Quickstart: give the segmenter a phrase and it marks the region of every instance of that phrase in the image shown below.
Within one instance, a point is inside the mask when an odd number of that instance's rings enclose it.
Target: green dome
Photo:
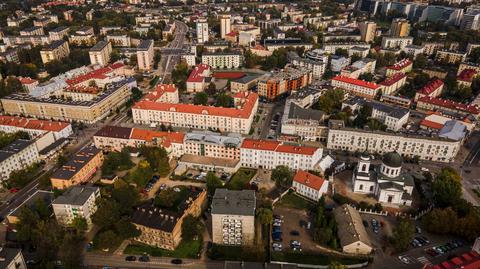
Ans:
[[[398,168],[396,167],[401,167],[403,162],[403,157],[402,159],[401,155],[396,152],[389,152],[383,156],[382,162],[386,165],[388,166]]]

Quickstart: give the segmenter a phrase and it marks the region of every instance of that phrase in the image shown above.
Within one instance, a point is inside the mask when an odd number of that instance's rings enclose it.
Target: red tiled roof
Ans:
[[[71,124],[66,122],[54,121],[42,120],[32,119],[20,117],[0,115],[0,125],[11,126],[28,129],[37,130],[41,130],[58,132],[69,126]]]
[[[21,84],[23,85],[28,84],[32,84],[39,81],[36,80],[28,77],[20,77],[18,78]]]
[[[108,74],[112,72],[116,69],[120,68],[124,66],[124,64],[120,63],[115,63],[105,67],[97,69],[85,74],[76,77],[65,81],[70,85],[74,85],[93,79],[103,79],[107,78],[107,74]]]
[[[316,152],[317,148],[313,147],[301,146],[297,146],[282,144],[283,145],[278,146],[276,150],[278,152],[290,153],[295,154],[309,155],[313,155]]]
[[[214,78],[221,79],[236,79],[244,77],[246,74],[243,72],[215,72],[213,75]]]
[[[388,78],[378,84],[385,86],[390,86],[401,80],[406,77],[406,74],[402,73],[398,73],[392,76],[393,77]]]
[[[144,96],[142,100],[151,101],[155,101],[159,99],[165,92],[168,92],[173,93],[177,91],[177,89],[174,84],[160,84],[156,86],[155,90],[150,92],[146,95]]]
[[[457,76],[457,80],[460,80],[470,82],[474,79],[473,78],[477,73],[477,71],[473,69],[463,69],[460,74]]]
[[[293,181],[297,182],[308,187],[317,190],[318,192],[326,181],[321,177],[315,175],[299,169],[295,175],[293,179]]]
[[[238,32],[236,31],[231,31],[231,32],[226,34],[227,36],[234,37],[238,35]]]
[[[407,58],[404,59],[398,62],[391,66],[388,66],[387,69],[397,70],[397,71],[402,69],[412,64],[412,62]]]
[[[161,138],[169,140],[169,142],[176,143],[183,143],[184,138],[185,134],[180,132],[169,132],[155,131],[147,130],[143,129],[133,128],[133,130],[130,137],[132,139],[145,141],[149,142],[153,141],[154,138]]]
[[[424,126],[428,128],[437,129],[441,129],[444,125],[439,123],[423,119],[420,124],[420,125]]]
[[[426,269],[476,269],[480,268],[480,259],[479,254],[474,251],[470,251],[472,252],[465,253],[458,257],[454,257],[449,261],[445,261],[439,264],[435,265],[427,265],[423,267]]]
[[[480,114],[480,108],[474,105],[468,105],[452,101],[439,98],[436,98],[428,96],[424,96],[420,98],[419,98],[418,102],[422,102],[430,104],[441,107],[448,108],[453,110],[457,110],[467,112],[473,114]]]
[[[444,82],[439,79],[434,79],[428,83],[418,91],[421,94],[425,95],[429,95],[433,93],[436,90],[444,85]]]
[[[204,79],[203,72],[210,69],[210,66],[205,64],[199,64],[193,69],[189,76],[187,80],[187,82],[202,82]]]
[[[379,85],[375,83],[357,79],[352,78],[343,76],[337,76],[332,79],[333,80],[334,80],[350,84],[353,84],[361,87],[368,88],[372,90],[376,90],[381,87]]]
[[[312,155],[316,152],[317,148],[313,147],[303,146],[298,146],[283,144],[279,141],[265,140],[245,139],[242,143],[241,148],[251,149],[258,150],[271,151],[287,153],[295,154],[308,155]]]

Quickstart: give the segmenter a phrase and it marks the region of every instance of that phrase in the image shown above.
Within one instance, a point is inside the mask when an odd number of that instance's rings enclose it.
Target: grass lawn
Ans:
[[[272,252],[272,261],[281,261],[294,263],[305,264],[328,265],[332,262],[335,261],[345,265],[362,263],[366,261],[365,259],[344,258],[338,257],[327,256],[319,253],[308,253],[302,252],[304,253],[294,252]]]
[[[232,177],[228,183],[226,184],[226,188],[232,190],[237,190],[248,189],[249,187],[249,182],[253,177],[257,171],[254,169],[240,168]]]
[[[299,209],[307,209],[314,205],[313,203],[291,192],[292,193],[288,193],[281,198],[276,205],[290,208]]]
[[[167,250],[151,246],[140,244],[134,244],[128,245],[124,251],[124,254],[141,255],[146,253],[150,256],[159,257],[164,257],[187,258],[194,259],[199,258],[200,253],[202,248],[202,240],[196,240],[187,242],[182,241],[174,251]]]

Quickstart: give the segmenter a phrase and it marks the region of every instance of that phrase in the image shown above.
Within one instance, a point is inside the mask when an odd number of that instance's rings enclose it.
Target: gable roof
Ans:
[[[295,175],[293,179],[293,181],[297,182],[298,183],[309,187],[318,191],[322,188],[323,185],[327,183],[328,184],[323,178],[299,169]]]

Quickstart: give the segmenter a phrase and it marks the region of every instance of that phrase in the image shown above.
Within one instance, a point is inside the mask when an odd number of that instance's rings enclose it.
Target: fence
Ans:
[[[372,209],[364,209],[358,208],[354,205],[350,205],[354,208],[360,213],[375,215],[382,216],[388,216],[388,212],[386,211],[376,211]]]

